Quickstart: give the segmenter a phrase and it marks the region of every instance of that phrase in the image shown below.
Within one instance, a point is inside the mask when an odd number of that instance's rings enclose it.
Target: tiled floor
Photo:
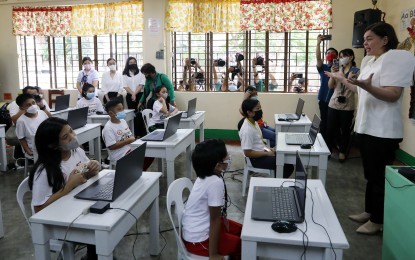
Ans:
[[[350,249],[344,251],[344,259],[381,259],[382,234],[372,236],[359,235],[354,232],[359,225],[347,219],[349,214],[362,212],[364,204],[364,193],[365,185],[360,158],[356,157],[348,160],[342,164],[333,159],[329,161],[326,187],[330,198],[350,245]],[[22,170],[0,173],[0,197],[2,204],[3,218],[5,233],[5,237],[0,240],[0,259],[33,259],[34,252],[29,229],[18,207],[15,196],[18,185],[24,178]],[[133,259],[132,250],[137,259],[175,259],[177,250],[173,232],[169,230],[171,226],[167,213],[165,204],[166,184],[166,178],[164,175],[160,180],[160,224],[161,234],[160,241],[163,251],[159,257],[150,257],[148,253],[149,237],[145,234],[148,230],[148,212],[139,220],[137,231],[134,226],[116,248],[114,254],[117,259]],[[227,146],[232,158],[232,171],[226,174],[227,189],[233,204],[228,210],[230,218],[239,222],[243,221],[246,198],[241,197],[243,158],[240,148],[237,144],[231,144]],[[184,176],[184,155],[180,155],[177,160],[175,166],[176,178]],[[76,255],[78,260],[84,254],[85,249],[81,249]],[[156,171],[156,163],[152,164],[150,170]],[[137,240],[133,249],[134,240],[137,236]],[[54,254],[52,259],[57,259]]]

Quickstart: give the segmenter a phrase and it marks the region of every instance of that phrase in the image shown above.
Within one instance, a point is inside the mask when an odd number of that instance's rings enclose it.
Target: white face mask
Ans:
[[[112,64],[114,65],[109,65],[108,68],[112,71],[116,71],[116,65]]]
[[[168,93],[163,93],[161,96],[164,98],[162,99],[167,99],[168,95]]]
[[[38,107],[35,105],[31,105],[26,111],[31,114],[36,114],[38,110]]]
[[[350,57],[344,57],[339,59],[339,64],[340,66],[344,66],[348,64],[350,60]]]

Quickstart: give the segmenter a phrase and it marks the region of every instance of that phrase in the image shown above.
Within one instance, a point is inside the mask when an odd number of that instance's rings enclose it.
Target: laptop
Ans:
[[[286,136],[285,140],[287,145],[300,145],[305,144],[314,145],[314,143],[317,137],[319,131],[321,119],[315,114],[310,128],[309,133],[287,133]]]
[[[67,95],[56,96],[55,107],[53,111],[55,112],[67,109],[68,107],[69,109],[70,95],[71,94],[65,94]]]
[[[288,187],[272,187],[254,186],[252,205],[252,211],[251,218],[255,220],[268,221],[284,220],[298,223],[302,223],[305,218],[305,208],[307,184],[307,174],[297,150],[296,156],[295,185]]]
[[[135,182],[140,179],[143,169],[145,152],[146,148],[146,143],[144,143],[117,161],[115,172],[113,170],[87,187],[74,196],[78,199],[100,201],[107,201],[112,202],[131,186]]]
[[[296,111],[293,115],[293,113],[284,114],[280,115],[279,116],[278,118],[283,120],[290,121],[295,120],[299,120],[302,114],[303,109],[305,101],[303,99],[299,98],[298,101]]]
[[[89,107],[82,107],[84,108],[79,108],[71,110],[68,111],[68,116],[67,120],[72,129],[77,129],[82,127],[86,125],[87,123],[87,119]]]
[[[168,118],[167,125],[165,130],[157,130],[152,132],[141,138],[140,139],[140,140],[145,141],[163,141],[175,134],[177,130],[180,123],[181,115],[183,113],[177,113],[177,114]]]
[[[181,118],[188,118],[194,115],[196,111],[196,104],[197,98],[194,98],[188,101],[188,110],[183,112],[182,113]]]

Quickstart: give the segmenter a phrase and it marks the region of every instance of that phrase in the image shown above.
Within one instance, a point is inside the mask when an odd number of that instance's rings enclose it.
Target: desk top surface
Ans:
[[[318,247],[330,247],[330,243],[327,235],[323,228],[312,222],[312,214],[315,221],[325,227],[330,236],[334,248],[348,249],[349,245],[341,226],[324,187],[321,181],[308,179],[307,182],[308,189],[306,195],[306,207],[305,211],[307,226],[307,235],[309,239],[309,246]],[[292,233],[277,233],[271,229],[272,222],[251,220],[252,205],[252,201],[254,186],[266,186],[279,187],[284,181],[288,181],[283,186],[289,186],[294,184],[288,179],[280,179],[252,177],[250,181],[249,189],[241,238],[242,240],[272,243],[298,245],[303,245],[303,234],[298,230]],[[306,222],[296,224],[298,228],[305,231],[306,227]],[[312,198],[315,201],[313,206]]]
[[[53,203],[30,218],[30,223],[37,223],[60,226],[67,226],[82,213],[83,210],[93,205],[95,201],[82,200],[74,198],[77,193],[97,180],[113,170],[102,170],[98,175],[91,178],[84,184],[79,186],[66,195]],[[158,181],[161,174],[160,172],[143,172],[142,177],[133,184],[113,202],[110,204],[112,208],[120,208],[128,210],[132,208],[135,203]],[[80,216],[75,222],[70,225],[73,227],[102,230],[108,230],[118,222],[122,216],[129,213],[122,210],[115,210],[109,210],[103,214],[89,214]]]
[[[77,134],[79,134],[86,131],[94,128],[99,127],[102,125],[98,123],[88,123],[84,126],[73,130]]]
[[[193,133],[194,133],[194,129],[178,129],[176,133],[170,137],[163,141],[143,141],[139,139],[130,144],[133,148],[140,145],[145,142],[147,142],[147,146],[148,148],[155,147],[168,147],[175,146],[181,142],[187,137]],[[162,130],[155,130],[158,131],[164,131]]]
[[[104,114],[98,115],[99,114],[95,114],[91,115],[88,115],[88,119],[99,120],[108,120],[110,118],[108,114]],[[134,109],[125,109],[124,112],[128,115],[132,114],[134,113]]]
[[[202,117],[204,117],[205,111],[196,111],[195,114],[190,117],[185,118],[181,118],[180,122],[184,121],[182,122],[190,121],[194,121]],[[164,122],[167,122],[168,118],[168,117],[164,119]],[[181,112],[187,112],[185,111],[178,111]]]
[[[282,115],[286,115],[284,114],[274,114],[274,120],[276,125],[310,125],[310,127],[312,122],[311,122],[307,115],[301,116],[299,120],[289,121],[278,121],[279,116]]]
[[[318,134],[314,144],[311,149],[302,149],[301,150],[300,145],[287,145],[285,140],[286,136],[286,134],[300,134],[298,133],[293,133],[279,132],[277,135],[277,140],[276,151],[278,152],[280,151],[289,154],[295,154],[297,150],[298,150],[300,154],[306,155],[310,154],[315,155],[317,154],[322,155],[329,155],[330,151],[327,146],[321,134],[320,133]]]

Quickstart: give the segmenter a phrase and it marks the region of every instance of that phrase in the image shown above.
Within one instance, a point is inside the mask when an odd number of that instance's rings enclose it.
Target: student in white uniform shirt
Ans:
[[[16,102],[18,106],[23,108],[27,112],[18,118],[16,125],[16,135],[23,149],[23,151],[26,157],[32,159],[33,157],[33,138],[39,125],[42,122],[50,116],[52,115],[47,111],[39,110],[34,99],[32,95],[28,94],[21,94],[16,98]]]
[[[88,115],[92,115],[96,114],[97,111],[102,112],[104,112],[103,106],[100,100],[96,97],[95,96],[95,87],[89,83],[85,83],[82,88],[82,98],[77,101],[76,108],[89,107],[88,114]]]
[[[115,162],[122,158],[124,155],[128,154],[131,150],[130,144],[135,141],[135,138],[128,126],[127,122],[125,120],[125,114],[123,105],[121,100],[116,98],[108,101],[105,107],[110,119],[105,125],[102,131],[102,136],[109,153],[109,160]]]
[[[101,83],[101,91],[104,95],[104,104],[108,102],[111,98],[117,97],[122,98],[121,93],[123,89],[123,77],[121,73],[116,70],[116,60],[113,58],[109,58],[107,61],[107,65],[109,69],[109,71],[104,72],[102,76]]]
[[[164,86],[158,86],[155,90],[155,95],[157,96],[157,100],[151,99],[150,98],[149,103],[153,101],[154,103],[152,107],[153,107],[153,115],[149,120],[149,131],[151,132],[157,129],[164,129],[164,124],[163,119],[175,114],[179,111],[178,110],[177,108],[170,104],[168,94],[167,88]]]
[[[23,95],[24,94],[30,94],[34,96],[39,96],[39,98],[35,98],[36,104],[37,105],[39,109],[43,110],[50,111],[49,105],[47,104],[46,100],[43,99],[43,96],[40,96],[39,90],[37,88],[39,87],[27,86],[22,90]],[[26,113],[26,111],[17,105],[16,101],[12,101],[8,106],[8,109],[13,123],[16,123],[17,119],[22,115]]]
[[[93,63],[90,57],[84,57],[82,60],[83,70],[79,71],[77,78],[77,85],[76,85],[79,92],[78,97],[79,100],[81,98],[82,90],[83,85],[86,83],[92,84],[97,90],[98,86],[99,80],[99,75],[97,71],[93,68]],[[97,96],[97,92],[95,92],[95,96]]]
[[[32,192],[32,206],[35,213],[40,211],[68,193],[78,186],[84,183],[91,177],[95,176],[100,170],[100,166],[98,162],[94,160],[89,160],[84,151],[80,147],[75,133],[64,119],[56,118],[52,117],[47,119],[40,124],[35,136],[35,142],[38,154],[38,158],[30,172],[28,184]],[[95,245],[87,245],[87,259],[96,259]]]

